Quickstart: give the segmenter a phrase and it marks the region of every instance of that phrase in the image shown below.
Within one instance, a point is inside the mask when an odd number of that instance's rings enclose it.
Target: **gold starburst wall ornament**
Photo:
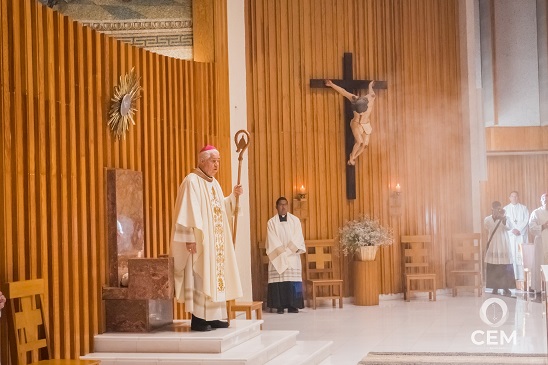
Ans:
[[[114,93],[109,114],[109,120],[107,124],[110,128],[117,139],[119,139],[123,136],[125,140],[125,134],[129,128],[129,122],[135,126],[134,115],[137,110],[136,107],[136,101],[140,96],[141,87],[139,84],[140,79],[132,68],[130,72],[123,76],[120,76],[120,81],[119,85],[115,87]]]

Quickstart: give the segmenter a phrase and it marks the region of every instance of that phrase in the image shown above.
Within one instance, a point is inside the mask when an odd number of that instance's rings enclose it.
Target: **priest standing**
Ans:
[[[305,252],[305,244],[300,219],[288,212],[288,200],[284,197],[280,197],[276,202],[276,206],[277,214],[268,221],[267,226],[266,253],[269,259],[268,276],[268,285],[267,306],[270,308],[277,308],[277,314],[283,314],[286,307],[289,313],[298,313],[298,308],[304,308],[303,290],[302,281],[302,268],[300,255]]]
[[[509,196],[510,204],[504,207],[511,229],[509,232],[510,247],[512,252],[514,273],[516,280],[524,280],[523,269],[523,264],[522,245],[527,244],[528,240],[528,230],[529,212],[526,206],[519,203],[519,195],[517,191],[512,191]]]
[[[534,268],[531,270],[532,274],[532,283],[533,289],[537,292],[541,292],[540,266],[548,264],[548,206],[547,208],[548,200],[547,192],[541,195],[541,207],[534,210],[531,214],[529,222],[529,227],[531,232],[534,236],[535,253],[534,264]]]
[[[227,318],[226,301],[243,296],[232,238],[230,222],[235,209],[236,197],[242,194],[244,189],[239,185],[235,186],[231,195],[225,198],[219,183],[214,177],[217,173],[220,165],[220,153],[215,147],[207,145],[200,152],[198,158],[198,167],[184,179],[178,190],[173,217],[171,250],[174,261],[175,294],[178,302],[185,303],[185,310],[192,313],[191,329],[197,331],[209,331],[216,328],[227,328],[229,323],[220,319]]]

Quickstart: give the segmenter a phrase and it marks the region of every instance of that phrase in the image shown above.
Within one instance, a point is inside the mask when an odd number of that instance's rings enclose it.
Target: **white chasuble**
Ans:
[[[535,253],[534,264],[534,268],[531,269],[532,283],[532,287],[537,291],[541,291],[540,266],[548,264],[548,229],[542,230],[542,225],[548,222],[548,210],[542,208],[535,209],[532,213],[529,222],[529,228],[534,237]]]
[[[305,252],[306,249],[300,220],[295,216],[287,212],[287,222],[280,222],[280,218],[277,214],[269,220],[267,224],[267,237],[265,245],[267,255],[269,259],[269,275],[268,282],[272,283],[289,281],[298,282],[302,282],[302,267],[300,255]]]
[[[231,226],[229,220],[232,216],[235,205],[235,199],[233,195],[225,198],[221,188],[217,181],[204,175],[201,171],[197,170],[187,176],[179,188],[174,214],[171,251],[174,258],[174,272],[176,297],[179,302],[184,302],[186,310],[201,318],[208,320],[226,317],[226,308],[225,301],[242,297],[242,290],[232,238]],[[192,255],[186,249],[186,242],[196,242],[196,253]]]

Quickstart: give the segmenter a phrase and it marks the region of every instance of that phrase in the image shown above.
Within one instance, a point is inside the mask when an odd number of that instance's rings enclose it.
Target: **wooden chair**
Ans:
[[[405,301],[410,301],[410,295],[414,292],[428,292],[430,300],[436,301],[436,274],[431,273],[429,261],[430,257],[429,252],[430,246],[433,238],[429,235],[418,235],[416,236],[402,236],[400,240],[402,247],[402,271],[404,275],[404,297]]]
[[[333,259],[334,239],[328,240],[312,240],[306,241],[306,252],[305,256],[306,264],[305,268],[307,289],[311,292],[311,295],[307,295],[308,307],[311,299],[313,303],[313,309],[316,309],[316,304],[318,299],[331,299],[334,308],[336,305],[336,300],[339,299],[339,307],[343,309],[343,280],[339,278],[339,267]]]
[[[49,338],[48,329],[44,312],[44,302],[43,297],[45,286],[43,279],[31,280],[5,283],[2,287],[2,291],[7,299],[6,311],[7,315],[10,350],[12,359],[17,356],[16,365],[89,365],[100,364],[99,360],[72,360],[50,359]],[[39,359],[45,357],[44,361]]]
[[[453,270],[451,270],[453,283],[452,288],[452,295],[457,297],[458,289],[472,289],[473,293],[477,288],[479,298],[483,292],[482,269],[482,246],[481,242],[482,238],[480,233],[462,233],[452,235],[452,244]]]

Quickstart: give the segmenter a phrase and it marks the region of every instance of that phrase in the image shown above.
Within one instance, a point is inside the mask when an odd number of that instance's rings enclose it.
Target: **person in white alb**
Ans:
[[[534,235],[535,254],[534,263],[534,267],[531,271],[532,275],[532,287],[537,292],[541,292],[540,266],[543,265],[548,264],[548,210],[547,206],[548,202],[548,196],[545,192],[541,197],[541,207],[534,210],[531,214],[529,222],[529,228],[532,235]]]
[[[510,289],[515,289],[515,279],[513,271],[512,257],[508,235],[510,229],[510,225],[500,202],[496,201],[492,203],[492,214],[484,219],[484,226],[487,230],[489,236],[485,255],[486,271],[486,288],[492,288],[492,294],[498,294],[499,289],[503,289],[504,295],[508,296],[512,295]]]
[[[516,280],[524,280],[523,269],[523,262],[522,245],[528,243],[528,232],[529,212],[526,206],[519,203],[519,195],[517,191],[512,191],[509,196],[510,204],[504,207],[511,229],[509,232],[510,245],[512,253],[514,273]]]
[[[185,303],[185,310],[192,313],[191,329],[195,331],[209,331],[216,328],[225,328],[229,326],[227,322],[220,319],[227,318],[226,301],[243,296],[233,242],[230,220],[235,210],[236,201],[235,197],[242,194],[244,189],[239,185],[235,186],[232,194],[225,198],[220,185],[214,177],[218,171],[220,164],[220,153],[215,147],[207,145],[200,152],[198,158],[198,167],[184,179],[178,190],[174,211],[172,230],[171,253],[174,258],[175,295],[178,301]]]
[[[304,304],[302,280],[302,268],[300,255],[304,253],[306,249],[300,219],[287,211],[288,205],[288,200],[284,197],[280,197],[276,202],[277,214],[268,221],[267,226],[267,237],[265,245],[267,255],[269,259],[268,276],[268,283],[267,306],[270,308],[277,308],[277,313],[283,314],[285,309],[288,308],[288,313],[298,313],[298,308],[304,308]]]

